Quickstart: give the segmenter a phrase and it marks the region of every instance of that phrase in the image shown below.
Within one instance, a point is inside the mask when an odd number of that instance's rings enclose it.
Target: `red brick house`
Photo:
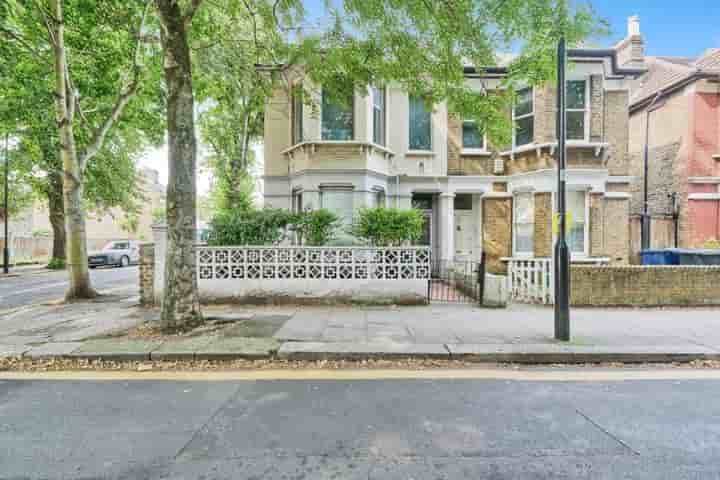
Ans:
[[[633,195],[631,204],[633,253],[637,253],[641,245],[640,215],[644,206],[644,148],[648,144],[648,210],[651,217],[650,247],[701,247],[712,239],[720,239],[720,48],[708,50],[698,57],[681,57],[645,56],[646,73],[633,82],[631,89],[629,143],[633,180]],[[639,29],[636,40],[642,45]]]

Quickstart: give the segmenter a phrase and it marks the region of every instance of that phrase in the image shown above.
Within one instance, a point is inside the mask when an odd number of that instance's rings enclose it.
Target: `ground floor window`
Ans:
[[[513,209],[513,248],[514,254],[525,255],[532,255],[534,250],[534,198],[532,192],[522,192],[514,194]]]
[[[570,221],[568,235],[567,239],[569,248],[572,253],[582,254],[586,253],[586,228],[588,224],[586,217],[586,200],[587,196],[585,191],[567,191],[567,210],[570,215]]]
[[[351,189],[322,189],[320,195],[320,206],[336,214],[344,227],[352,224],[354,209],[354,191]]]

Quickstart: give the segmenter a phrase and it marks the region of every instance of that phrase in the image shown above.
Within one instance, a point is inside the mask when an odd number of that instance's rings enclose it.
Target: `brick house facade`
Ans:
[[[630,106],[630,153],[632,174],[635,179],[632,186],[633,199],[631,203],[633,256],[641,249],[640,217],[644,207],[644,149],[648,145],[648,211],[651,217],[650,247],[701,247],[707,240],[720,238],[720,49],[710,49],[697,58],[650,56],[644,58],[649,71],[632,83]]]
[[[329,208],[350,222],[354,211],[364,206],[382,205],[423,209],[428,227],[423,241],[432,247],[434,257],[444,261],[477,260],[484,251],[490,273],[504,273],[508,258],[550,257],[554,241],[552,228],[556,183],[556,86],[520,89],[514,111],[507,112],[515,124],[512,145],[492,145],[470,122],[452,115],[443,103],[426,109],[396,85],[389,85],[381,91],[370,88],[367,95],[354,94],[351,108],[342,115],[323,115],[323,109],[335,113],[341,108],[327,103],[320,86],[308,84],[308,79],[285,70],[291,84],[304,81],[303,90],[314,92],[317,109],[304,108],[286,89],[279,87],[267,107],[265,117],[265,204],[288,209]],[[570,49],[568,80],[569,123],[567,184],[571,216],[570,231],[573,262],[627,264],[630,253],[630,228],[631,171],[628,153],[628,112],[631,80],[644,72],[641,59],[637,60],[636,42],[628,39],[612,49]],[[491,93],[499,88],[507,66],[486,69],[465,68],[466,84]],[[629,57],[625,66],[620,60]]]

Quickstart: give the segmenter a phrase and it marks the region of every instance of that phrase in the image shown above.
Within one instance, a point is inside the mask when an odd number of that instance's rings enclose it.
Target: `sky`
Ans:
[[[647,55],[673,56],[698,56],[708,48],[720,48],[720,0],[592,0],[591,2],[599,16],[609,22],[611,32],[609,36],[591,40],[595,45],[609,47],[626,36],[627,18],[633,15],[640,16],[641,32],[645,39]],[[160,182],[167,183],[167,148],[164,147],[147,152],[141,159],[139,165],[154,168],[160,172]],[[325,0],[304,0],[309,23],[317,23],[319,18],[323,16]],[[207,193],[210,183],[209,176],[201,171],[198,176],[198,191],[202,194]],[[262,146],[256,146],[257,158],[262,158]]]

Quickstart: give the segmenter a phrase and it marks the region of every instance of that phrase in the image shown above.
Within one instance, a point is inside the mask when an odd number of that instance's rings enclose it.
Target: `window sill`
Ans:
[[[328,140],[309,140],[294,145],[282,151],[281,154],[292,154],[298,150],[303,150],[306,148],[310,148],[313,153],[319,146],[357,146],[361,149],[368,148],[379,152],[389,156],[393,156],[396,154],[391,150],[376,143],[353,140],[342,141]]]
[[[486,150],[480,149],[462,149],[460,153],[461,156],[491,156],[492,152]]]
[[[409,150],[406,152],[406,156],[435,156],[436,152],[429,150]]]
[[[717,155],[713,155],[712,158],[716,160],[720,160],[720,154],[715,154]]]
[[[571,263],[582,264],[606,264],[610,262],[610,257],[591,257],[583,255],[584,256],[572,257],[571,259]],[[515,261],[538,260],[549,260],[553,257],[540,257],[517,255],[510,257],[502,257],[499,259],[503,262]]]
[[[542,149],[549,149],[551,154],[554,154],[557,147],[557,142],[547,142],[545,143],[533,143],[520,146],[510,150],[500,152],[500,155],[505,156],[513,156],[516,154],[528,152],[532,151],[536,151],[539,156]],[[605,142],[593,142],[574,140],[568,140],[565,146],[569,149],[594,149],[596,158],[600,153],[600,152],[609,147],[609,143]]]

